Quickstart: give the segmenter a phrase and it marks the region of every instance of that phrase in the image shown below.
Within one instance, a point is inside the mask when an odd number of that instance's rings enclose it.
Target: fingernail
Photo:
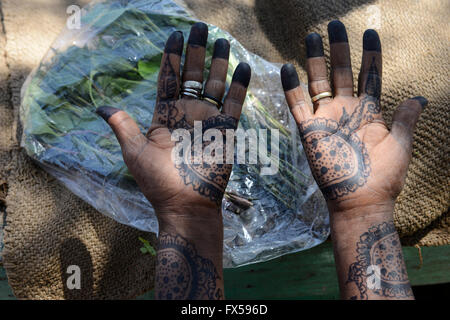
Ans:
[[[165,47],[164,52],[170,54],[168,53],[176,54],[180,56],[181,56],[183,51],[184,41],[183,33],[180,31],[174,31],[170,36],[166,43]]]
[[[381,52],[381,44],[380,39],[378,34],[375,30],[371,29],[369,29],[365,31],[363,38],[363,49],[369,51],[374,51]]]
[[[119,109],[107,106],[101,106],[103,107],[99,107],[96,111],[96,113],[102,117],[107,123],[109,119],[113,114],[114,114],[121,110]]]
[[[417,96],[411,99],[413,99],[419,101],[420,105],[421,103],[422,108],[425,108],[428,104],[428,100],[422,96]]]
[[[320,35],[316,33],[312,33],[307,36],[305,40],[306,46],[307,56],[308,58],[324,56],[324,52],[322,39]]]
[[[299,79],[295,67],[291,64],[285,64],[281,69],[281,78],[282,84],[284,91],[288,91],[297,87],[300,85]]]
[[[328,31],[329,39],[330,43],[348,42],[348,39],[345,26],[342,22],[338,20],[334,20],[328,24]]]
[[[207,40],[208,36],[208,27],[205,23],[201,22],[197,22],[192,26],[188,41],[188,44],[192,45],[196,45],[204,47],[206,47]]]
[[[250,66],[246,63],[241,62],[237,67],[233,75],[232,82],[237,82],[241,84],[245,87],[247,88],[249,84],[251,77],[251,70]]]
[[[229,58],[230,46],[229,42],[225,39],[218,39],[215,43],[214,47],[213,58],[218,58],[227,59]]]

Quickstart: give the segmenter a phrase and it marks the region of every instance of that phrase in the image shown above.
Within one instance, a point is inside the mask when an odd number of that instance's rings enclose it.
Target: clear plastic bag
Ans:
[[[191,25],[196,21],[181,4],[168,0],[114,0],[110,1],[95,1],[83,9],[81,30],[64,30],[37,68],[31,73],[23,87],[20,117],[23,128],[22,145],[29,155],[76,194],[104,214],[119,222],[147,231],[158,232],[157,219],[151,206],[140,191],[124,163],[118,142],[108,125],[94,112],[98,106],[107,105],[123,109],[135,119],[144,133],[151,122],[155,104],[157,77],[164,44],[171,32],[181,29],[187,38]],[[233,267],[268,260],[284,254],[309,248],[323,242],[329,234],[328,214],[325,203],[311,174],[300,141],[295,124],[286,106],[279,78],[280,66],[268,62],[247,50],[226,32],[210,24],[206,70],[209,66],[214,40],[227,37],[231,44],[231,54],[227,83],[240,60],[249,63],[252,69],[252,78],[239,126],[244,129],[253,128],[274,128],[279,130],[279,170],[276,175],[262,176],[259,165],[234,165],[233,170],[223,203],[224,235],[224,267]],[[247,205],[242,205],[238,199],[244,198]]]

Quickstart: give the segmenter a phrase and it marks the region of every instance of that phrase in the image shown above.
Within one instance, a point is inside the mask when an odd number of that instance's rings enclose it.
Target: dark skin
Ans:
[[[327,201],[331,222],[331,231],[334,247],[336,263],[342,297],[356,299],[413,299],[412,293],[403,259],[399,237],[393,225],[393,212],[395,201],[403,187],[411,154],[414,128],[421,112],[427,103],[424,97],[416,97],[405,101],[397,109],[394,115],[391,131],[385,125],[380,104],[382,65],[381,44],[377,32],[368,29],[363,36],[363,54],[358,83],[358,93],[354,97],[349,45],[344,25],[338,21],[333,21],[328,26],[331,54],[331,86],[328,80],[328,71],[326,66],[321,36],[311,33],[306,40],[308,58],[307,66],[309,94],[313,97],[323,92],[333,92],[333,96],[315,102],[312,110],[305,101],[295,69],[291,64],[283,66],[281,73],[283,87],[290,110],[297,123],[312,172]],[[381,280],[374,286],[375,280]]]
[[[364,49],[357,96],[353,95],[353,82],[348,41],[345,28],[338,20],[329,24],[329,35],[331,47],[332,89],[330,85],[320,36],[313,34],[307,38],[309,92],[311,96],[328,91],[333,91],[333,97],[321,99],[311,109],[305,101],[295,69],[292,65],[284,65],[281,71],[282,82],[290,110],[299,127],[302,140],[313,174],[326,199],[330,213],[332,234],[337,269],[342,297],[358,299],[413,299],[402,255],[400,241],[393,225],[393,209],[396,198],[402,189],[411,155],[413,130],[420,114],[427,102],[422,96],[410,99],[401,104],[394,115],[392,129],[388,129],[383,119],[380,105],[381,85],[381,44],[378,36],[374,30],[366,31],[363,42]],[[147,134],[143,135],[134,121],[122,110],[106,107],[99,108],[98,112],[111,126],[121,145],[125,162],[142,190],[155,209],[160,228],[155,287],[156,299],[223,299],[222,249],[223,231],[220,204],[233,166],[201,163],[196,165],[174,163],[170,157],[176,142],[171,141],[171,132],[182,127],[192,133],[194,121],[202,121],[204,127],[221,130],[236,129],[250,78],[250,67],[241,63],[236,70],[221,112],[211,103],[187,97],[180,98],[180,84],[191,79],[202,83],[207,33],[206,25],[199,23],[193,26],[188,42],[184,70],[180,76],[180,64],[183,47],[183,39],[180,33],[173,33],[167,42],[160,70],[157,104],[151,126]],[[224,94],[229,47],[225,39],[216,44],[211,70],[204,89],[207,94],[221,100]]]
[[[210,71],[205,86],[204,93],[220,101],[223,100],[223,106],[220,111],[213,103],[180,95],[180,85],[186,81],[197,81],[203,83],[203,78],[208,30],[206,24],[196,23],[191,30],[186,51],[184,67],[182,73],[180,67],[184,41],[182,33],[174,32],[168,39],[162,59],[158,83],[158,95],[152,123],[147,134],[143,135],[133,119],[122,110],[102,106],[97,112],[104,117],[112,128],[118,139],[122,149],[124,160],[141,190],[155,210],[159,224],[159,230],[155,288],[155,299],[223,299],[222,253],[223,249],[223,230],[221,210],[222,199],[232,168],[231,164],[211,164],[204,158],[199,164],[195,164],[193,155],[190,162],[176,164],[172,158],[172,151],[176,144],[171,138],[171,134],[177,129],[184,129],[193,135],[194,121],[202,121],[203,133],[208,129],[218,129],[224,134],[226,129],[236,129],[241,112],[251,74],[250,67],[244,63],[239,64],[235,71],[232,82],[224,100],[226,75],[228,67],[229,45],[228,40],[220,39],[216,42]]]

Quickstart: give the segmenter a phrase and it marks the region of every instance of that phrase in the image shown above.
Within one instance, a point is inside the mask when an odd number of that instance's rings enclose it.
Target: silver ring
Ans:
[[[197,90],[201,92],[203,88],[203,84],[201,82],[195,81],[186,81],[182,83],[182,88],[191,89]]]
[[[183,96],[187,96],[192,97],[198,99],[200,99],[200,95],[196,93],[192,93],[185,91],[181,91],[181,95]]]
[[[199,90],[188,88],[183,88],[182,87],[181,92],[189,92],[189,93],[198,95],[199,97],[201,96],[201,92],[197,91]]]

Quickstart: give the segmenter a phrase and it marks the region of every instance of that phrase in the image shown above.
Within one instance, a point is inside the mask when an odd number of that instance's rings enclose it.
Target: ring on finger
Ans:
[[[197,99],[201,99],[201,94],[196,91],[190,90],[188,91],[185,89],[181,91],[181,95],[184,96],[192,97]]]
[[[326,91],[328,92],[324,92],[312,97],[311,100],[313,103],[319,101],[319,100],[325,98],[334,96],[332,94],[332,92]]]
[[[205,101],[215,105],[219,110],[222,106],[222,102],[214,97],[206,94],[203,94],[202,99]]]
[[[198,99],[201,99],[201,91],[195,90],[197,89],[186,88],[182,88],[181,91],[181,95],[187,96],[194,97]]]
[[[196,90],[200,92],[201,92],[203,88],[203,84],[201,82],[195,81],[189,80],[191,81],[187,81],[183,82],[181,88],[184,89],[191,89]]]

